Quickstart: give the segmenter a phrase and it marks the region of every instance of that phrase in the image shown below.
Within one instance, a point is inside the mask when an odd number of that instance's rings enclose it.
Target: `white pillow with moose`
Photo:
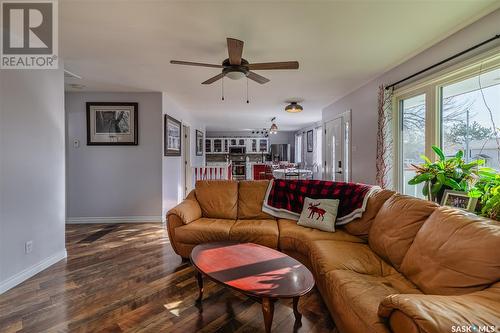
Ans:
[[[317,229],[329,232],[335,232],[335,223],[339,204],[339,200],[333,199],[312,199],[306,197],[304,203],[303,209],[297,224],[303,226]]]

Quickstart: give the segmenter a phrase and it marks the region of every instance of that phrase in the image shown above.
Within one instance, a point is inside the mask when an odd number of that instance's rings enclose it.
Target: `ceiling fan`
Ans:
[[[247,78],[259,83],[264,84],[270,81],[270,80],[252,71],[253,70],[275,70],[298,69],[300,64],[296,61],[257,63],[250,63],[242,57],[244,43],[243,41],[231,38],[227,38],[227,45],[229,57],[223,61],[221,65],[215,64],[210,64],[194,62],[171,60],[170,63],[174,64],[206,67],[223,69],[221,73],[201,83],[204,84],[210,84],[219,80],[226,76],[232,79],[239,79],[246,76]]]

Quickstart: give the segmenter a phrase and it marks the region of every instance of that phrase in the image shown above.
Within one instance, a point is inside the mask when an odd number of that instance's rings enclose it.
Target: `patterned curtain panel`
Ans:
[[[393,189],[393,182],[393,136],[392,125],[393,113],[392,106],[393,90],[391,89],[386,90],[383,85],[379,87],[378,102],[378,119],[377,142],[376,173],[376,180],[378,185],[383,188]]]

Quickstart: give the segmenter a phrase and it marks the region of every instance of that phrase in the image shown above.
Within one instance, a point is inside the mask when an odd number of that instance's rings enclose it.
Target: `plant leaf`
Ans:
[[[434,145],[432,147],[433,151],[437,154],[440,160],[440,161],[444,161],[445,160],[445,156],[442,150],[438,147]]]

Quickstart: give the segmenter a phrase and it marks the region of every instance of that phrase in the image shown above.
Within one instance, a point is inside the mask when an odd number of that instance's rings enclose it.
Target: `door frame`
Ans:
[[[326,136],[327,128],[327,124],[334,121],[341,119],[341,124],[342,138],[344,143],[342,160],[343,164],[342,170],[347,170],[347,173],[344,172],[344,180],[342,181],[348,182],[352,180],[352,114],[351,109],[347,109],[347,110],[326,121],[322,123],[323,129],[323,142],[322,146],[323,166],[323,179],[328,174],[327,169],[327,134]]]

